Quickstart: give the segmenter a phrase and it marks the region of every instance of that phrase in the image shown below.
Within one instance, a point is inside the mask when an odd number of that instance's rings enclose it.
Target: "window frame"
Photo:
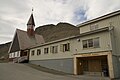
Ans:
[[[37,49],[37,55],[41,55],[41,49]]]
[[[93,42],[94,48],[100,48],[100,39],[101,38],[97,37],[93,39],[94,41],[93,40],[94,44]],[[96,43],[95,39],[99,40],[97,42],[97,47],[95,43],[95,41]]]
[[[51,46],[50,49],[51,53],[56,54],[54,53],[58,53],[58,45],[56,46]]]
[[[49,47],[45,47],[47,48],[44,48],[44,54],[48,54],[49,52]]]
[[[62,51],[63,52],[71,51],[70,50],[70,43],[65,43],[67,44],[63,44],[61,45]]]
[[[87,45],[87,40],[83,40],[82,42],[83,46],[83,49],[87,48],[88,44]]]
[[[88,42],[88,48],[93,48],[94,47],[94,43],[93,39],[89,39],[87,40]]]
[[[17,53],[17,57],[19,57],[19,50]]]
[[[32,50],[31,52],[31,56],[34,56],[35,54],[35,50]]]
[[[85,40],[82,40],[82,45],[83,49],[98,48],[100,48],[100,38],[98,37],[94,38],[88,39]],[[90,43],[90,41],[91,41],[91,42]],[[97,43],[97,44],[96,45],[96,43]]]

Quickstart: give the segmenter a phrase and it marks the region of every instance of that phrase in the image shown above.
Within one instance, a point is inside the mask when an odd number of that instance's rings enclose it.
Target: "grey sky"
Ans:
[[[12,40],[13,37],[16,29],[17,28],[24,30],[26,30],[27,27],[26,24],[30,16],[32,7],[34,7],[34,15],[36,26],[37,27],[41,25],[50,24],[56,24],[60,22],[67,22],[76,25],[87,20],[89,20],[100,16],[106,14],[120,9],[120,0],[84,0],[0,0],[0,44],[5,43]]]

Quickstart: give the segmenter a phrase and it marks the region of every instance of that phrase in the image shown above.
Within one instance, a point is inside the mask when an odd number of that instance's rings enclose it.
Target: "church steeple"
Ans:
[[[35,24],[34,20],[33,13],[32,13],[28,21],[27,26],[27,32],[29,36],[34,36],[34,30]]]
[[[34,16],[33,18],[33,13],[32,13],[27,24],[28,25],[34,25],[35,27]]]

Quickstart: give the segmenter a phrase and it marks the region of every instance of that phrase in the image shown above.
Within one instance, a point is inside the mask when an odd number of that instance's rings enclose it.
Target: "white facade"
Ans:
[[[30,61],[39,60],[47,60],[58,59],[69,58],[73,58],[75,59],[74,61],[75,65],[76,65],[76,58],[74,58],[75,53],[76,54],[80,57],[82,54],[86,54],[90,55],[95,53],[95,55],[97,54],[102,56],[103,55],[107,55],[107,57],[106,57],[108,61],[109,74],[110,78],[120,77],[120,72],[118,72],[120,69],[120,48],[119,50],[120,44],[120,36],[119,38],[120,32],[120,11],[118,11],[118,12],[101,17],[84,23],[77,26],[80,28],[80,36],[76,36],[72,38],[63,39],[47,43],[43,44],[39,46],[34,47],[30,49],[30,53],[29,57]],[[83,46],[83,41],[93,39],[95,38],[99,38],[99,47],[95,48],[93,47],[84,49]],[[61,52],[61,46],[62,44],[66,44],[69,43],[70,45],[70,51]],[[58,46],[58,53],[53,54],[52,52],[51,54],[50,47],[53,46]],[[49,48],[48,54],[44,54],[44,48],[47,48],[45,47]],[[37,55],[37,49],[39,49],[41,50],[41,54],[39,55]],[[32,51],[34,51],[34,55],[30,55],[32,54]],[[104,28],[108,28],[107,30],[103,30]],[[74,68],[74,70],[76,70],[76,66]],[[105,52],[110,53],[108,54],[105,54],[107,53]]]
[[[9,58],[21,57],[20,56],[20,51],[16,51],[18,52],[14,52],[9,54]]]
[[[31,57],[28,59],[33,60],[41,60],[50,59],[54,59],[69,58],[73,58],[74,54],[84,53],[97,52],[104,51],[108,51],[112,50],[111,40],[110,37],[110,33],[107,31],[103,32],[102,32],[95,34],[97,33],[89,35],[80,37],[78,37],[71,39],[62,41],[58,42],[60,41],[54,43],[54,42],[49,44],[49,42],[47,45],[47,43],[44,45],[43,45],[30,49],[30,53],[29,57]],[[96,38],[99,37],[99,42],[100,46],[101,47],[97,48],[83,49],[83,45],[82,41],[88,39]],[[70,51],[63,52],[59,49],[62,49],[60,48],[62,44],[66,44],[69,43],[70,45]],[[58,53],[56,53],[54,54],[50,52],[50,47],[53,46],[58,46]],[[49,48],[49,52],[48,54],[44,54],[44,48]],[[41,54],[39,55],[37,55],[37,49],[40,49],[41,50]],[[31,55],[31,54],[34,49],[35,53],[34,55]],[[79,39],[80,41],[77,40]]]

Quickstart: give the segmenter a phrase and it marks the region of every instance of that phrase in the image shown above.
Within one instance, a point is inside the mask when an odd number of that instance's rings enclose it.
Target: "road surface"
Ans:
[[[95,79],[91,78],[82,77],[71,75],[57,75],[45,72],[40,71],[30,67],[23,64],[9,63],[0,63],[0,80],[89,80],[87,79],[92,80],[102,80],[97,78],[96,79],[94,78]],[[108,79],[103,79],[106,80],[110,80]]]

